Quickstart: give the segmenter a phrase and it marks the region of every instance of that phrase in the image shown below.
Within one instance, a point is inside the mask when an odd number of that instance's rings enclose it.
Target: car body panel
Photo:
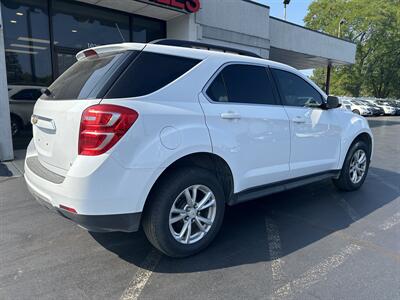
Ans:
[[[298,71],[282,64],[252,57],[204,50],[156,45],[128,44],[98,48],[103,52],[133,49],[201,59],[202,61],[188,72],[156,91],[144,96],[130,98],[50,101],[39,99],[33,112],[38,119],[34,127],[34,137],[27,150],[27,158],[35,156],[44,167],[66,179],[57,184],[41,178],[25,164],[25,179],[31,191],[55,207],[62,205],[74,208],[81,215],[115,215],[141,212],[151,190],[165,170],[178,160],[190,154],[207,153],[216,155],[226,162],[233,176],[233,194],[250,188],[323,171],[340,170],[350,145],[360,133],[372,134],[364,118],[343,109],[300,108],[296,107],[287,108],[281,105],[257,105],[230,103],[212,103],[204,93],[204,89],[217,70],[226,63],[245,63],[272,66],[292,72],[306,80],[326,99],[325,95],[321,89]],[[119,141],[105,153],[95,156],[78,155],[78,145],[80,122],[83,110],[98,103],[119,105],[135,110],[138,114],[137,120]],[[233,120],[222,119],[221,114],[231,111],[238,112],[241,118]],[[305,119],[304,124],[296,125],[292,121],[298,114]]]

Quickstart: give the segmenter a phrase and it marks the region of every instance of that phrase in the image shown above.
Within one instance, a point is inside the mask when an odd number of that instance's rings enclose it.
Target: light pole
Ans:
[[[286,11],[286,7],[290,2],[292,0],[283,0],[284,8],[284,20],[288,19],[286,18],[287,16]]]
[[[338,36],[340,39],[341,35],[341,26],[346,23],[346,20],[342,18],[339,22],[338,27]]]

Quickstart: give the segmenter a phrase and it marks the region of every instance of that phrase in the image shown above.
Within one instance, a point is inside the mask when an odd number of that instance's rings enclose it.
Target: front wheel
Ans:
[[[343,165],[339,178],[333,180],[335,186],[342,190],[351,191],[356,190],[360,188],[364,182],[368,172],[370,160],[370,150],[368,146],[365,142],[360,140],[353,144],[349,150]]]
[[[354,113],[358,115],[361,115],[360,111],[356,109],[352,111]]]
[[[150,242],[159,250],[165,254],[172,257],[183,257],[192,255],[206,248],[216,236],[222,224],[224,214],[225,204],[224,193],[220,183],[214,174],[204,169],[198,168],[183,168],[175,171],[159,183],[151,197],[149,204],[146,206],[143,218],[143,228],[146,235]]]

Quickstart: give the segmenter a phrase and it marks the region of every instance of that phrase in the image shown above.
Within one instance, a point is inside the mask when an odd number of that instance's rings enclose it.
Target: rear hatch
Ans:
[[[56,173],[64,175],[69,169],[78,155],[78,143],[80,124],[82,113],[88,107],[99,103],[104,95],[133,58],[143,49],[144,45],[135,44],[136,48],[128,50],[123,44],[119,46],[104,46],[80,52],[77,56],[78,60],[49,87],[36,103],[32,117],[33,129],[33,140],[38,153],[38,159],[46,167]]]

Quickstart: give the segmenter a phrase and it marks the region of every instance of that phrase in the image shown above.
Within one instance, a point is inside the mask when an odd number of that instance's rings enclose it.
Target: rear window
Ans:
[[[147,52],[141,52],[139,56],[131,63],[112,87],[105,97],[108,98],[121,98],[136,97],[146,95],[156,91],[167,85],[184,74],[198,64],[200,60],[169,55]]]
[[[104,90],[113,78],[113,76],[130,54],[136,51],[127,51],[127,52],[103,56],[97,57],[91,57],[78,61],[74,64],[66,71],[48,88],[50,95],[43,95],[43,99],[54,100],[62,100],[85,99],[102,98],[105,92]]]

